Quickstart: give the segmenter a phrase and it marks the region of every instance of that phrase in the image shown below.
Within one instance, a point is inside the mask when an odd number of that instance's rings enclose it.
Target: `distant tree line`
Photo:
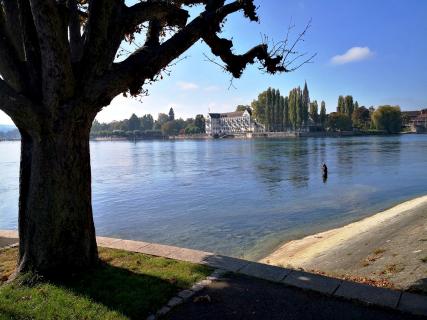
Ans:
[[[173,108],[170,107],[169,114],[159,113],[156,121],[150,113],[140,117],[134,114],[132,114],[130,118],[119,121],[113,121],[109,123],[101,123],[96,120],[92,123],[91,136],[110,136],[114,135],[119,136],[136,136],[157,137],[184,134],[197,134],[205,132],[205,120],[204,116],[200,114],[195,117],[184,120],[181,118],[175,120],[175,114]]]
[[[326,122],[326,106],[324,101],[321,102],[320,111],[319,115],[319,108],[317,100],[310,102],[309,91],[306,82],[302,91],[300,87],[292,89],[286,97],[282,96],[279,89],[275,89],[269,88],[265,91],[259,94],[258,98],[252,102],[251,106],[255,118],[264,125],[267,131],[277,131],[300,130],[304,127],[310,125],[317,126],[322,129]]]
[[[339,96],[337,106],[337,111],[328,115],[328,127],[334,130],[350,131],[354,129],[364,131],[373,131],[371,130],[383,131],[387,133],[397,133],[401,131],[402,121],[402,116],[400,107],[387,105],[379,106],[376,110],[372,105],[369,109],[364,106],[359,106],[357,101],[353,102],[353,98],[350,94],[346,96]]]
[[[3,131],[5,132],[0,131],[0,140],[19,140],[21,137],[18,129],[11,129],[13,130]]]
[[[401,131],[402,118],[400,108],[396,106],[380,106],[376,109],[373,107],[367,108],[358,104],[351,95],[339,96],[337,106],[337,111],[327,114],[325,102],[321,100],[320,109],[317,100],[310,101],[308,86],[306,82],[303,89],[299,87],[292,89],[286,97],[282,96],[279,89],[270,88],[259,94],[257,99],[252,102],[251,106],[245,105],[238,105],[235,111],[243,111],[248,110],[258,122],[264,125],[267,131],[298,131],[308,126],[312,126],[317,130],[342,131],[350,131],[354,130],[365,131],[379,130],[388,133],[396,133]],[[149,138],[153,137],[172,136],[184,134],[188,135],[205,133],[205,117],[200,114],[195,117],[184,120],[180,118],[175,120],[175,111],[171,107],[168,113],[159,113],[156,121],[150,113],[140,117],[134,114],[128,119],[106,123],[101,123],[96,120],[92,124],[91,136],[141,136]]]
[[[282,96],[279,89],[275,89],[269,88],[265,91],[259,94],[257,99],[252,102],[250,107],[246,106],[238,106],[237,111],[242,111],[249,108],[256,120],[265,126],[266,131],[299,131],[304,128],[313,127],[310,129],[318,130],[341,131],[371,131],[376,130],[383,131],[387,133],[395,133],[400,132],[402,120],[401,112],[399,106],[379,106],[376,110],[372,105],[369,109],[355,101],[351,95],[339,96],[337,106],[337,111],[329,114],[326,113],[326,104],[322,100],[320,104],[320,111],[317,100],[311,101],[307,84],[305,82],[303,90],[299,87],[292,89],[286,97]]]

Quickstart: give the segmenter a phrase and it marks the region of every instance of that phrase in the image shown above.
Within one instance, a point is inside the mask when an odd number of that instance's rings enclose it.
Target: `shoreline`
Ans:
[[[285,266],[324,274],[352,278],[365,278],[369,280],[383,282],[385,286],[405,288],[417,287],[417,281],[421,280],[421,290],[427,293],[427,194],[402,203],[383,211],[344,226],[313,234],[300,239],[285,242],[270,254],[260,260],[260,262],[275,265]]]
[[[302,138],[339,138],[354,137],[377,136],[392,136],[412,134],[425,134],[427,133],[405,132],[393,133],[391,134],[383,132],[357,132],[344,131],[328,132],[279,132],[257,133],[248,133],[232,135],[225,138],[216,138],[206,135],[195,135],[171,136],[157,137],[139,138],[115,136],[95,137],[91,137],[90,141],[98,142],[113,141],[113,142],[120,141],[127,141],[131,142],[140,141],[167,141],[200,140],[204,141],[209,140],[254,140],[261,139],[276,140]],[[21,141],[21,139],[0,139],[0,142],[8,142]]]

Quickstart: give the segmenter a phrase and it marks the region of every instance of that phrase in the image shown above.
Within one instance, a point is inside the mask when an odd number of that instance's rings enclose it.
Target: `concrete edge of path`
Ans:
[[[204,265],[229,272],[239,273],[274,282],[278,282],[301,289],[314,291],[332,296],[360,302],[371,305],[394,309],[416,315],[427,316],[427,296],[403,291],[376,287],[306,272],[269,265],[197,250],[139,241],[127,240],[104,237],[97,237],[98,246],[141,253]],[[18,239],[18,233],[14,231],[0,230],[0,237]]]

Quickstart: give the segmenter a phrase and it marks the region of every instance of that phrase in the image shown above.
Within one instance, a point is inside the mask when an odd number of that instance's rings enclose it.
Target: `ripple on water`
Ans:
[[[168,141],[126,142],[97,142],[91,144],[93,179],[93,201],[95,224],[99,234],[178,245],[244,257],[260,257],[283,241],[344,224],[389,207],[399,202],[427,193],[425,162],[427,155],[427,135],[406,135],[386,137],[362,137],[276,140],[237,140],[172,142]],[[19,142],[1,142],[0,150],[0,228],[16,228],[17,220],[19,158]],[[322,181],[320,166],[323,161],[327,163],[330,173],[326,183]]]

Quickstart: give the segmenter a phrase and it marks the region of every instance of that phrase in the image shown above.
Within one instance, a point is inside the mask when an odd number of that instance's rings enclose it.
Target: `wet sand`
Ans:
[[[343,227],[308,236],[302,239],[292,241],[284,244],[261,261],[268,264],[284,266],[306,270],[378,285],[427,292],[427,195],[403,203],[389,209]]]

